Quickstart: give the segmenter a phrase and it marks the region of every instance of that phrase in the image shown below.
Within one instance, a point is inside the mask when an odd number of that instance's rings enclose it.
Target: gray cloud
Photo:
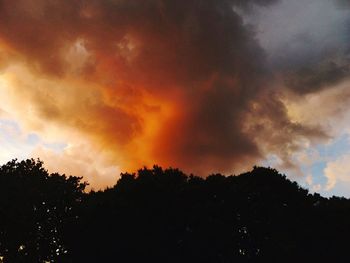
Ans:
[[[350,77],[350,66],[349,61],[345,61],[345,63],[341,64],[337,64],[336,62],[330,61],[324,63],[302,68],[301,68],[286,76],[286,85],[298,93],[303,94],[319,91],[326,88],[332,87]]]
[[[264,32],[257,33],[233,7],[239,7],[249,11],[250,15],[265,12],[274,14],[283,6],[283,14],[289,14],[289,4],[268,0],[216,0],[210,1],[190,0],[186,1],[164,0],[124,0],[104,1],[90,0],[34,1],[0,0],[0,37],[19,54],[19,58],[38,76],[52,79],[72,77],[68,60],[63,58],[64,51],[79,40],[83,40],[87,50],[94,59],[90,61],[88,69],[78,73],[80,78],[99,85],[110,101],[118,101],[113,107],[101,99],[77,100],[77,104],[81,103],[83,110],[77,114],[76,107],[63,107],[44,100],[34,92],[31,97],[41,119],[82,130],[89,136],[111,150],[117,149],[128,159],[133,159],[134,149],[126,147],[144,133],[146,118],[139,113],[155,105],[144,105],[143,94],[152,94],[158,103],[153,109],[161,109],[163,104],[175,104],[175,113],[164,122],[153,140],[147,142],[148,156],[137,156],[137,159],[164,165],[179,166],[188,170],[206,173],[212,171],[224,171],[263,159],[269,151],[283,156],[284,163],[289,163],[290,153],[298,149],[297,141],[301,138],[309,139],[326,137],[323,131],[316,127],[306,127],[290,120],[280,94],[273,89],[274,84],[273,75],[279,67],[284,70],[295,69],[315,57],[317,62],[320,53],[338,43],[334,40],[308,57],[301,55],[312,53],[312,44],[304,46],[302,22],[298,20],[294,28],[286,28],[293,20],[290,16],[282,17],[277,21],[263,19],[257,22],[266,27]],[[305,77],[298,82],[305,82],[311,87],[320,85],[316,75],[312,81]],[[322,39],[332,32],[319,30],[315,35],[316,39]],[[314,35],[305,34],[305,38],[314,43]],[[279,25],[280,28],[271,29],[270,25]],[[299,61],[291,61],[299,53]],[[318,28],[310,21],[310,28]],[[332,73],[332,67],[324,72]]]
[[[350,16],[345,6],[349,6],[348,1],[336,0],[332,1],[324,0],[299,0],[291,1],[283,0],[269,8],[257,9],[257,15],[253,16],[246,16],[248,21],[256,26],[258,34],[258,39],[267,54],[268,64],[272,72],[276,75],[282,76],[286,81],[286,86],[297,93],[302,94],[316,92],[325,88],[333,86],[344,80],[349,76],[350,24]]]

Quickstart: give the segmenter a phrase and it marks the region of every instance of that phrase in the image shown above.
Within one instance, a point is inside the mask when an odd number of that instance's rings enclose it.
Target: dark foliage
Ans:
[[[205,179],[193,176],[188,176],[176,169],[163,169],[156,166],[151,169],[140,169],[136,175],[125,173],[114,187],[98,192],[83,193],[86,183],[80,183],[81,178],[54,174],[50,175],[44,170],[40,161],[29,160],[22,162],[13,161],[0,168],[0,185],[1,189],[0,208],[0,254],[6,262],[190,262],[305,262],[347,262],[348,237],[350,236],[350,200],[335,197],[327,199],[317,194],[311,195],[307,191],[274,170],[269,168],[256,167],[250,172],[237,176],[225,177],[219,174],[210,176]]]
[[[47,171],[42,167],[42,162],[31,159],[19,162],[14,160],[0,167],[0,252],[1,258],[0,262],[27,262],[62,262],[68,255],[68,249],[63,238],[63,234],[73,222],[77,220],[75,211],[77,207],[81,203],[84,189],[86,184],[80,182],[81,178],[75,177],[66,177],[65,175],[53,174],[49,175]]]

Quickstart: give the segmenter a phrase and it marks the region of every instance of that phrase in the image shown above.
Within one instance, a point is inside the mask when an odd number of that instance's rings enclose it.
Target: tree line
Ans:
[[[144,168],[135,173],[123,173],[115,185],[102,191],[85,191],[87,184],[81,177],[68,176],[56,173],[49,174],[40,160],[29,159],[24,161],[13,160],[0,167],[0,262],[8,263],[25,262],[70,262],[160,262],[164,263],[187,262],[209,263],[248,262],[323,262],[327,260],[331,262],[347,262],[350,231],[350,200],[338,197],[326,198],[319,195],[310,193],[272,168],[255,167],[252,171],[236,176],[226,176],[215,174],[202,178],[185,174],[176,168],[163,169],[155,165],[152,169]]]

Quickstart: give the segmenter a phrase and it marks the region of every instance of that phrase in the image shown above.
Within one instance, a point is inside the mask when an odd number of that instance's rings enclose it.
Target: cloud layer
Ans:
[[[0,107],[9,112],[29,130],[40,133],[44,136],[62,136],[68,141],[71,134],[83,137],[109,160],[125,170],[156,163],[166,166],[176,166],[191,172],[206,174],[210,172],[228,172],[250,166],[272,154],[279,156],[283,167],[291,168],[296,166],[291,157],[306,141],[312,143],[329,137],[319,123],[299,121],[291,117],[286,100],[328,88],[345,80],[349,72],[348,60],[341,55],[330,52],[326,57],[315,54],[316,59],[302,62],[285,59],[293,56],[286,53],[282,60],[270,57],[271,51],[282,52],[278,44],[268,47],[257,31],[259,20],[246,24],[246,18],[263,10],[278,8],[281,3],[272,0],[258,1],[222,0],[218,1],[130,0],[69,0],[0,0],[0,71],[5,82],[2,89],[7,98],[6,104]]]

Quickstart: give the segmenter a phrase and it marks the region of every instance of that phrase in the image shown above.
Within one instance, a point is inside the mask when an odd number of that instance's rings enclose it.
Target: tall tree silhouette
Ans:
[[[350,233],[350,200],[337,197],[326,199],[317,194],[311,194],[273,169],[256,167],[252,171],[236,176],[211,175],[206,178],[186,175],[178,169],[165,169],[155,166],[151,169],[142,168],[136,174],[124,173],[116,185],[103,191],[84,193],[85,183],[81,183],[81,178],[55,174],[49,175],[40,161],[30,160],[19,162],[14,160],[0,168],[0,254],[6,262],[158,262],[164,263],[187,262],[209,263],[214,262],[295,262],[313,262],[318,261],[347,262],[348,240]]]
[[[86,185],[80,182],[81,178],[77,177],[68,177],[58,174],[50,174],[44,169],[42,161],[28,160],[19,162],[15,159],[0,167],[0,254],[5,262],[57,262],[69,252],[63,241],[63,231],[67,225],[71,221],[76,219],[75,209],[82,199],[83,191]]]

